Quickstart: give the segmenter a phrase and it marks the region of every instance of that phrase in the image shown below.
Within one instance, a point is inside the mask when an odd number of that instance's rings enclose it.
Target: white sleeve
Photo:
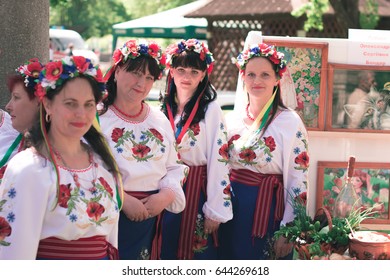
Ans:
[[[184,196],[183,186],[185,179],[188,174],[188,167],[179,161],[178,155],[175,143],[173,131],[167,137],[169,145],[167,148],[169,152],[166,164],[167,174],[159,181],[159,189],[166,188],[172,190],[175,194],[175,200],[165,209],[174,213],[178,213],[184,210],[186,203],[185,194]]]
[[[31,157],[31,153],[20,152],[9,163],[4,176],[3,181],[0,187],[0,223],[7,224],[11,227],[11,232],[9,236],[5,236],[0,247],[0,259],[36,259],[37,251],[41,235],[42,226],[45,215],[48,208],[48,191],[51,180],[49,173],[45,169],[50,167],[42,167],[36,157]],[[4,237],[0,235],[0,240]]]
[[[230,188],[227,147],[227,136],[225,120],[221,109],[216,103],[212,102],[207,109],[205,119],[206,127],[207,145],[206,149],[207,153],[207,200],[203,206],[203,212],[207,218],[219,222],[224,223],[232,219],[233,215],[230,193],[226,191]]]
[[[281,224],[286,224],[294,219],[294,212],[292,206],[291,199],[303,192],[306,192],[308,188],[308,169],[309,165],[308,144],[308,135],[306,129],[299,116],[296,116],[296,121],[292,120],[289,125],[291,126],[291,137],[285,141],[283,148],[283,163],[284,199],[285,209],[283,218]]]

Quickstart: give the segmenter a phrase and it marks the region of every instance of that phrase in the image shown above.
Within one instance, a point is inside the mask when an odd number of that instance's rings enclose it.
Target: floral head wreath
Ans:
[[[91,60],[86,58],[82,56],[67,56],[61,60],[55,61],[50,62],[46,64],[42,71],[40,72],[38,85],[37,92],[38,97],[42,100],[46,94],[49,89],[55,89],[63,84],[67,80],[74,78],[82,74],[82,75],[92,77],[98,84],[98,85],[103,97],[106,93],[106,89],[101,69],[99,67],[92,64]]]
[[[232,59],[233,63],[238,67],[240,71],[244,71],[249,60],[254,57],[264,57],[268,59],[272,63],[276,66],[276,71],[281,79],[282,75],[287,70],[286,66],[286,62],[284,59],[283,61],[284,55],[282,52],[278,52],[274,45],[268,45],[264,43],[258,44],[252,44],[246,49],[241,52],[236,59]]]
[[[168,46],[166,51],[167,57],[167,65],[170,69],[172,66],[172,61],[175,57],[179,56],[182,52],[187,51],[191,51],[195,52],[199,54],[202,61],[206,60],[208,74],[210,74],[212,71],[214,63],[214,59],[212,54],[204,44],[204,43],[196,39],[188,39],[187,41],[183,40],[175,44],[172,44]]]
[[[39,75],[44,66],[37,58],[32,58],[25,64],[19,66],[15,71],[26,79],[24,81],[26,87],[35,90],[38,81]]]
[[[147,41],[141,42],[137,42],[137,40],[128,40],[122,47],[115,50],[112,57],[113,61],[113,66],[108,71],[105,76],[109,78],[117,65],[121,62],[125,63],[129,59],[134,59],[141,56],[149,56],[155,59],[161,71],[159,79],[162,77],[162,72],[166,67],[166,56],[163,52],[161,48],[157,43],[152,41],[148,42]]]

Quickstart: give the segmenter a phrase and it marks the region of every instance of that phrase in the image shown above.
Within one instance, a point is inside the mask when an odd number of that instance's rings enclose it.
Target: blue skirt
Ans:
[[[154,238],[156,230],[156,217],[150,218],[144,221],[140,222],[134,222],[128,219],[124,213],[120,212],[119,225],[118,247],[119,255],[119,260],[141,260],[150,259],[153,238]]]
[[[273,246],[271,240],[274,234],[280,227],[280,223],[274,224],[274,213],[276,202],[276,196],[274,192],[272,199],[272,203],[268,220],[268,226],[266,235],[262,238],[252,237],[252,228],[257,196],[259,188],[232,181],[231,180],[232,194],[233,219],[224,224],[220,224],[219,235],[220,246],[219,249],[219,258],[225,260],[263,260],[270,259],[270,249]],[[285,258],[291,259],[292,255],[289,255]]]
[[[203,204],[205,203],[205,195],[201,191],[198,206],[198,211],[195,230],[195,239],[193,243],[194,260],[213,260],[218,259],[218,254],[217,247],[214,246],[212,235],[205,234],[203,226],[205,217],[202,211]],[[161,259],[166,260],[172,260],[177,259],[178,243],[182,218],[182,213],[175,214],[167,211],[165,211],[162,220],[162,240]],[[186,183],[184,187],[184,193],[186,188]]]

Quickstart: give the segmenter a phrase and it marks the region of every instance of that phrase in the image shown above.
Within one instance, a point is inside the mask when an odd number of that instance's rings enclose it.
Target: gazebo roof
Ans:
[[[303,4],[308,2],[306,0],[236,0],[212,0],[212,1],[192,12],[185,15],[185,17],[201,17],[218,19],[227,18],[234,19],[248,17],[254,17],[260,15],[272,16],[273,15],[289,14],[294,10]],[[377,0],[378,4],[378,14],[383,17],[390,17],[390,0]],[[359,0],[359,5],[360,11],[364,11],[365,0]],[[330,6],[329,14],[333,14],[334,12],[333,8]]]
[[[238,0],[213,0],[200,8],[186,15],[186,17],[203,17],[224,18],[228,17],[233,19],[235,18],[252,17],[258,15],[283,14],[290,14],[293,9],[302,4],[306,0]]]

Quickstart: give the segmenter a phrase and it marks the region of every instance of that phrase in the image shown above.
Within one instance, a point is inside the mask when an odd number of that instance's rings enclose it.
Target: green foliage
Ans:
[[[153,1],[141,0],[123,0],[123,2],[126,7],[131,13],[134,18],[137,18],[156,13],[160,12],[177,7],[183,5],[193,2],[195,0],[157,0]]]
[[[304,25],[304,31],[308,31],[313,28],[314,29],[323,30],[323,24],[322,17],[324,13],[328,11],[329,7],[329,1],[327,0],[310,0],[309,2],[303,5],[290,13],[295,17],[299,17],[305,14],[306,14],[307,18]]]
[[[355,231],[359,229],[361,222],[366,219],[373,218],[374,211],[374,207],[363,209],[358,208],[354,210],[345,218],[331,217],[332,228],[328,226],[328,218],[325,213],[322,215],[317,215],[312,219],[307,213],[306,206],[298,197],[292,200],[292,205],[294,210],[295,216],[293,221],[283,226],[274,234],[274,238],[277,239],[282,236],[286,238],[290,242],[294,243],[297,247],[306,246],[311,256],[322,256],[341,249],[347,249],[349,242],[349,234],[351,233],[351,229]]]
[[[111,33],[113,24],[124,21],[131,20],[131,16],[127,13],[123,3],[119,0],[107,0],[103,1],[97,0],[50,0],[50,25],[56,25],[63,26],[66,28],[78,31],[83,37],[85,39],[95,36],[96,37],[100,37]]]
[[[375,29],[375,28],[378,24],[380,18],[378,12],[378,5],[377,0],[366,0],[364,8],[364,12],[361,13],[359,17],[360,24],[363,29]]]

